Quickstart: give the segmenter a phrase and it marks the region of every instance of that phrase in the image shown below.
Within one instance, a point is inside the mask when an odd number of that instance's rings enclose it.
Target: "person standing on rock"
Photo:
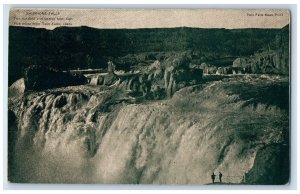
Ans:
[[[221,184],[222,182],[222,174],[223,173],[219,172],[219,178]]]
[[[214,183],[216,175],[215,176],[214,171],[211,176],[212,180],[212,183]]]

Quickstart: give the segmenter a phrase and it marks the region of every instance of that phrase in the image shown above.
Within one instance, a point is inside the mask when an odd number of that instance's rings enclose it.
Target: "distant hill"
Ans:
[[[64,70],[72,69],[105,68],[107,58],[115,59],[122,56],[129,55],[136,55],[142,53],[161,52],[159,53],[172,52],[184,52],[189,51],[195,63],[212,62],[230,64],[237,57],[246,57],[252,55],[260,50],[280,50],[277,48],[287,48],[284,54],[288,56],[289,40],[289,26],[279,29],[212,29],[190,28],[185,27],[175,28],[139,29],[98,29],[87,27],[61,27],[51,30],[23,27],[11,27],[9,29],[9,85],[22,76],[25,67],[32,65],[43,65]],[[223,57],[225,62],[219,62]]]

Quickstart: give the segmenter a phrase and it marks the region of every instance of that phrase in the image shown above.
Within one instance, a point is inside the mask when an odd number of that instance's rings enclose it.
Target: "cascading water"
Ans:
[[[28,93],[21,97],[12,99],[10,103],[12,121],[9,128],[14,131],[14,141],[10,141],[10,147],[13,146],[13,155],[9,161],[10,181],[17,182],[48,183],[121,183],[160,184],[206,184],[211,182],[210,176],[212,172],[223,172],[223,182],[232,183],[242,183],[244,174],[252,169],[257,154],[261,148],[275,144],[286,144],[289,127],[287,110],[272,102],[260,99],[271,85],[285,83],[279,78],[275,78],[269,82],[264,79],[243,77],[242,80],[229,79],[225,81],[215,81],[202,85],[186,87],[176,92],[172,98],[158,101],[146,101],[139,103],[131,103],[122,97],[122,92],[114,87],[107,90],[100,90],[96,87],[86,86],[78,86]],[[249,95],[241,96],[240,90]]]

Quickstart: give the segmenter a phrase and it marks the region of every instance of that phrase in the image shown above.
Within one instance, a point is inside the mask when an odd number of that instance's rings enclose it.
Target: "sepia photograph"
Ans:
[[[7,178],[10,183],[113,184],[190,185],[285,185],[290,183],[291,155],[290,140],[290,10],[286,9],[120,9],[15,8],[9,10],[8,51],[8,147]]]

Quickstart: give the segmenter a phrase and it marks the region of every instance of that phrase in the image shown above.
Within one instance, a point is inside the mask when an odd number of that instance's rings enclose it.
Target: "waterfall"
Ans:
[[[170,99],[132,103],[121,101],[117,95],[119,91],[93,91],[93,87],[75,86],[71,89],[49,90],[45,92],[32,92],[16,100],[20,106],[14,106],[11,111],[16,117],[11,125],[12,130],[17,130],[13,148],[13,156],[9,162],[14,163],[10,169],[12,176],[10,181],[17,182],[48,183],[129,183],[152,184],[206,184],[211,182],[210,176],[212,172],[222,172],[224,181],[228,180],[234,183],[242,183],[244,174],[252,168],[258,151],[264,146],[272,144],[285,142],[284,131],[288,130],[288,112],[275,105],[256,101],[252,103],[254,96],[243,98],[228,86],[242,88],[245,83],[228,80],[223,82],[217,81],[204,85],[200,90],[193,86],[184,88],[178,91]],[[263,95],[265,87],[257,88],[261,83],[270,84],[264,79],[262,83],[257,80],[250,80],[254,88]],[[238,178],[228,178],[234,176]]]

